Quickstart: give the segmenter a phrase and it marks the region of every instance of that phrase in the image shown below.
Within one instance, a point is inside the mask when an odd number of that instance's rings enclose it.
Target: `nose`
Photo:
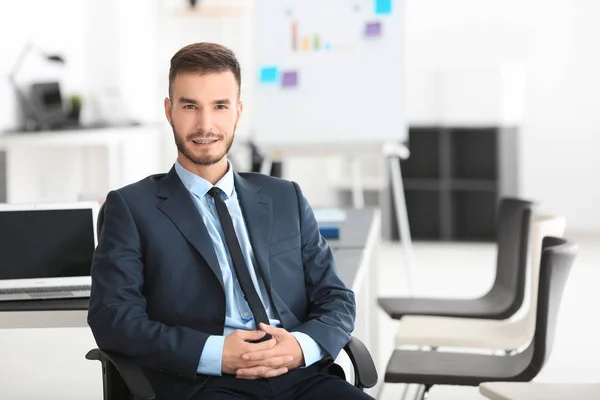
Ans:
[[[212,119],[209,111],[203,110],[201,110],[201,111],[197,113],[196,128],[196,129],[204,134],[206,134],[210,132],[212,128]]]

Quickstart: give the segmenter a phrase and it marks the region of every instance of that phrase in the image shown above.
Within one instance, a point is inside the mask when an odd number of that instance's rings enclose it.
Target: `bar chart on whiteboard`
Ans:
[[[287,49],[285,56],[285,61],[292,62],[297,57],[307,58],[330,57],[341,54],[352,54],[359,57],[363,36],[362,26],[364,19],[359,7],[348,6],[346,10],[335,8],[320,8],[315,13],[315,7],[300,6],[292,8],[286,8],[285,13],[287,22],[286,31],[281,37],[286,39]],[[336,24],[335,20],[344,19],[345,24]]]
[[[257,31],[254,61],[256,68],[257,84],[253,91],[253,126],[256,143],[288,141],[317,143],[343,140],[355,142],[402,140],[406,137],[403,97],[404,89],[404,32],[405,26],[403,0],[256,0]]]

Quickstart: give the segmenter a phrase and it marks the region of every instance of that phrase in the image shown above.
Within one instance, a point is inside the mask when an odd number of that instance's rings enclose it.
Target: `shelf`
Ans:
[[[177,8],[172,10],[172,15],[176,17],[205,17],[209,18],[214,17],[236,17],[241,16],[248,12],[251,9],[249,7],[235,6],[227,6],[205,5],[200,4],[195,7]]]
[[[408,146],[412,154],[418,154],[418,158],[412,156],[401,162],[402,174],[404,178],[438,178],[440,175],[440,149],[439,130],[434,127],[411,127],[409,130],[409,141]]]
[[[466,240],[479,241],[486,240],[491,241],[495,240],[495,223],[497,208],[498,194],[494,192],[455,191],[451,193],[452,201],[452,213],[453,237],[457,240]]]
[[[438,192],[428,191],[407,191],[405,194],[407,210],[411,235],[414,239],[439,240],[441,234],[440,221],[440,198]]]
[[[490,192],[497,192],[498,188],[497,182],[492,180],[481,180],[473,179],[469,180],[465,179],[455,179],[450,181],[449,188],[452,190],[473,191]]]
[[[451,153],[451,177],[459,179],[471,179],[494,180],[498,179],[497,154],[497,138],[498,132],[496,128],[454,128],[450,131]]]
[[[438,191],[441,189],[442,182],[440,180],[434,179],[407,178],[403,178],[403,183],[405,190]]]

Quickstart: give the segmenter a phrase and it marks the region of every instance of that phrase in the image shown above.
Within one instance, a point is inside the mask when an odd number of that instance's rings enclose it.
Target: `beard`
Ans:
[[[192,139],[198,140],[203,139],[218,139],[219,141],[226,140],[226,136],[218,134],[218,135],[211,134],[207,136],[201,133],[190,134],[185,137],[177,133],[173,125],[172,126],[175,142],[177,149],[182,155],[195,164],[201,166],[209,166],[217,163],[223,159],[228,154],[233,142],[234,135],[232,134],[225,144],[224,152],[213,155],[209,154],[201,155],[194,154],[193,150],[190,148],[189,143]]]

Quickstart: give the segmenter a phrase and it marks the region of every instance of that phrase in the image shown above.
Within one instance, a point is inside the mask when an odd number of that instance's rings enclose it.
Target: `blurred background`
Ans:
[[[503,196],[533,200],[540,210],[565,216],[566,234],[582,243],[579,271],[565,295],[568,310],[554,349],[559,355],[542,377],[549,381],[598,379],[599,361],[583,355],[600,332],[600,320],[592,307],[599,299],[597,293],[600,222],[600,171],[600,116],[596,94],[600,91],[599,1],[595,0],[326,0],[315,1],[269,0],[4,0],[0,6],[0,203],[37,203],[94,200],[102,202],[108,191],[170,169],[177,156],[171,130],[164,116],[163,99],[167,96],[169,60],[178,49],[192,42],[216,42],[231,48],[241,61],[244,113],[230,157],[237,170],[269,173],[299,182],[314,208],[375,208],[381,211],[382,234],[378,295],[397,295],[405,290],[406,239],[401,241],[404,209],[414,245],[413,293],[441,296],[476,296],[493,282],[498,205]],[[482,399],[473,388],[433,388],[431,399]],[[392,348],[394,323],[382,314],[382,347],[378,349],[383,368]],[[387,387],[381,398],[398,398],[400,390]],[[397,159],[381,147],[390,143],[397,146]],[[96,374],[90,374],[90,383],[82,383],[82,388],[97,388]],[[404,201],[397,204],[394,189],[401,191]],[[401,168],[401,181],[394,173],[394,163]]]
[[[599,145],[595,96],[600,80],[596,74],[600,52],[594,44],[598,5],[592,0],[511,1],[470,0],[405,0],[400,4],[403,37],[387,43],[393,44],[378,53],[382,65],[395,54],[402,54],[404,88],[394,96],[403,98],[406,108],[398,101],[399,117],[407,127],[432,126],[497,128],[504,125],[517,128],[515,142],[507,149],[490,148],[491,154],[515,164],[510,184],[520,196],[543,200],[546,206],[559,209],[570,219],[569,229],[594,232],[600,230],[600,189],[593,182],[600,166],[595,150]],[[34,82],[58,82],[65,109],[70,107],[72,96],[81,97],[81,124],[109,123],[118,125],[132,122],[162,130],[156,137],[164,144],[152,170],[165,171],[174,160],[171,132],[165,124],[162,101],[166,94],[169,59],[181,46],[196,41],[217,41],[235,50],[243,67],[243,99],[247,106],[236,139],[240,145],[259,133],[253,112],[256,107],[255,90],[258,84],[256,59],[255,0],[206,0],[193,12],[184,0],[137,0],[117,1],[59,0],[31,2],[5,2],[1,4],[2,53],[0,70],[6,78],[13,71],[26,46],[31,46],[14,77],[23,92]],[[31,184],[46,188],[36,191],[36,200],[68,200],[86,192],[104,192],[108,187],[101,181],[86,188],[77,176],[82,166],[64,157],[43,151],[35,164],[43,164],[44,176],[31,172]],[[337,202],[339,196],[334,187],[315,178],[323,165],[292,160],[283,173],[301,182],[313,204],[321,205]],[[0,80],[0,130],[23,130],[22,109],[9,78]],[[7,189],[7,167],[1,170],[0,199],[31,200],[34,188],[24,197]],[[122,162],[148,165],[148,154],[141,150]],[[69,190],[48,187],[54,175],[73,184]],[[352,81],[368,80],[370,76],[357,76],[349,69],[348,90],[352,91]],[[146,170],[123,172],[130,181],[145,176]],[[60,54],[65,63],[48,61],[43,54]],[[109,171],[106,164],[97,162],[98,173]],[[247,157],[239,156],[239,163],[247,163]],[[82,151],[73,143],[74,153]],[[437,143],[426,143],[432,150]],[[515,79],[507,79],[507,70]]]

